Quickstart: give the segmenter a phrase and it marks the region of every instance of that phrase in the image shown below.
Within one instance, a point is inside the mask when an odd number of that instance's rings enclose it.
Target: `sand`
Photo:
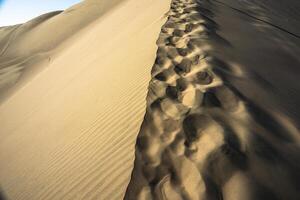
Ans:
[[[47,65],[55,55],[59,53],[59,49],[63,49],[64,47],[70,45],[63,45],[68,40],[70,44],[74,35],[78,35],[83,29],[95,20],[100,19],[114,8],[125,1],[119,0],[104,1],[86,0],[69,8],[64,11],[57,11],[45,14],[29,21],[28,23],[0,28],[0,54],[1,58],[0,63],[0,102],[2,102],[14,93],[19,88],[26,84],[27,80],[30,79]]]
[[[298,2],[289,0],[283,4],[271,1],[199,0],[148,1],[144,0],[105,1],[88,0],[65,11],[47,14],[27,24],[0,28],[0,42],[4,47],[0,62],[8,66],[1,80],[0,131],[0,193],[10,199],[39,199],[162,200],[267,200],[298,200],[300,188],[300,137],[299,86],[300,46],[297,18]],[[62,27],[53,37],[51,31],[58,26]],[[6,39],[18,35],[15,40]],[[16,32],[20,28],[26,32]]]
[[[242,13],[222,1],[173,0],[167,21],[163,27],[157,43],[159,47],[154,65],[152,69],[152,76],[147,97],[147,107],[145,116],[137,139],[135,163],[130,183],[127,189],[125,199],[132,200],[160,199],[185,200],[214,200],[293,199],[299,199],[299,177],[300,139],[299,132],[295,123],[286,116],[288,110],[279,109],[278,105],[270,97],[259,99],[263,94],[265,88],[255,88],[255,92],[261,96],[256,96],[256,101],[250,98],[252,86],[259,83],[249,74],[256,72],[249,66],[246,70],[239,66],[245,62],[250,54],[244,54],[235,50],[233,45],[240,45],[241,51],[249,51],[254,45],[246,42],[251,42],[242,33],[236,34],[231,22],[240,19],[227,14],[225,8]],[[251,19],[271,29],[275,26],[262,21],[246,13]],[[239,91],[240,86],[230,81],[232,77],[239,79],[242,84],[249,87]],[[281,55],[280,59],[287,63],[298,64],[290,60],[288,56]],[[282,31],[289,36],[284,39],[294,40],[295,35]],[[217,20],[222,21],[222,26],[227,28],[227,32],[221,30]],[[254,44],[259,48],[272,45],[265,42],[265,44]],[[292,85],[284,82],[285,76],[279,82],[285,84],[279,89],[284,89],[285,85]],[[261,77],[267,79],[274,74],[271,70],[269,74]],[[272,36],[274,29],[268,31],[268,37]],[[269,51],[263,51],[262,55],[269,56]],[[215,16],[219,9],[222,9],[222,14]],[[218,33],[228,34],[226,39]],[[239,57],[234,63],[232,57]],[[239,43],[229,43],[238,39]],[[269,63],[261,61],[260,65]],[[259,40],[260,34],[255,36]],[[264,70],[269,69],[265,65]],[[258,71],[257,75],[263,74]],[[261,84],[266,87],[267,83]]]
[[[155,42],[159,34],[160,29],[165,20],[164,14],[169,10],[170,1],[155,0],[150,3],[145,0],[137,1],[129,0],[115,3],[119,1],[87,1],[50,18],[24,33],[14,40],[1,59],[3,62],[11,59],[17,55],[21,57],[31,55],[38,56],[39,50],[46,50],[46,58],[36,63],[33,70],[24,66],[23,70],[26,81],[18,79],[17,86],[8,88],[11,92],[1,104],[0,109],[0,181],[1,192],[9,199],[19,200],[73,199],[122,199],[129,181],[133,165],[135,140],[145,111],[145,98],[151,69],[157,48]],[[93,20],[90,24],[85,24],[86,17]],[[106,11],[103,16],[94,13]],[[105,5],[114,2],[116,5]],[[69,28],[73,22],[77,24]],[[54,34],[55,29],[58,33]]]

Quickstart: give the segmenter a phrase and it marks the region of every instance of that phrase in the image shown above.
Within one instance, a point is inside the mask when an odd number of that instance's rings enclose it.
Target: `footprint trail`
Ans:
[[[158,41],[157,57],[151,73],[152,77],[149,87],[146,112],[136,143],[136,157],[131,179],[125,196],[125,200],[144,200],[148,199],[159,200],[214,200],[281,199],[297,199],[297,187],[293,178],[289,173],[276,174],[286,170],[299,169],[298,165],[293,165],[290,160],[284,158],[285,152],[282,151],[282,147],[291,148],[298,152],[299,145],[295,138],[288,141],[282,140],[279,135],[272,133],[263,124],[262,120],[258,121],[257,112],[253,113],[249,112],[249,104],[246,99],[235,90],[233,86],[226,82],[222,73],[236,73],[224,68],[221,61],[209,54],[210,46],[208,40],[222,40],[216,32],[218,26],[213,20],[213,13],[208,9],[211,1],[181,0],[173,0],[168,15],[168,19],[162,28]],[[271,119],[268,114],[261,111],[266,119]],[[289,138],[293,137],[287,129],[286,134]],[[275,120],[279,128],[280,122]],[[279,175],[274,178],[274,174]],[[280,182],[284,183],[284,187]]]

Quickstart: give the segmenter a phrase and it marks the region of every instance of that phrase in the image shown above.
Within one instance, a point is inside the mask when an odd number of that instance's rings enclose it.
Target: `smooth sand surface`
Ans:
[[[118,1],[87,1],[67,11],[40,22],[38,26],[28,29],[24,35],[19,34],[1,57],[1,61],[10,61],[17,56],[26,57],[30,54],[36,55],[42,50],[48,50],[46,59],[42,58],[35,67],[35,72],[30,74],[22,85],[14,88],[13,92],[2,103],[0,107],[0,186],[3,193],[9,199],[19,200],[88,199],[122,199],[129,181],[134,159],[134,146],[136,138],[145,110],[145,98],[151,70],[157,48],[155,42],[159,34],[160,29],[165,20],[164,14],[169,10],[170,1],[154,0],[150,2],[145,0],[132,0],[124,1],[115,6],[104,6],[105,2],[109,3]],[[63,43],[64,48],[52,49],[75,32],[79,31],[69,40]],[[85,17],[94,21],[82,28],[85,22]],[[95,16],[96,11],[101,13],[105,11],[105,15]],[[69,17],[73,12],[79,15]],[[7,28],[8,32],[17,27]],[[72,22],[77,24],[70,28]],[[59,19],[61,23],[55,24]]]
[[[123,0],[99,1],[95,0],[86,0],[69,8],[64,11],[57,11],[45,14],[34,19],[26,23],[13,26],[4,27],[0,28],[0,103],[10,96],[20,87],[22,87],[31,76],[39,72],[39,71],[44,68],[39,66],[47,66],[47,62],[53,57],[55,52],[50,53],[55,49],[64,48],[62,44],[68,40],[71,40],[74,35],[78,34],[85,27],[108,12],[121,3],[126,2]]]

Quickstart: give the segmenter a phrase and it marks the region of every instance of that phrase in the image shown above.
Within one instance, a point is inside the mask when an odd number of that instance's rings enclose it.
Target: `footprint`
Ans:
[[[201,135],[206,128],[207,127],[208,127],[211,122],[212,124],[212,119],[205,115],[199,114],[191,114],[184,119],[183,124],[183,128],[186,138],[188,142],[192,142],[200,138]]]
[[[201,84],[202,85],[207,85],[212,83],[213,82],[213,78],[211,74],[206,71],[200,71],[202,72],[198,72],[196,75],[197,79],[197,83]]]
[[[222,85],[221,77],[211,71],[213,66],[225,65],[220,60],[213,57],[207,51],[207,39],[210,39],[217,24],[211,19],[202,14],[207,13],[211,18],[212,13],[205,9],[200,9],[203,2],[194,0],[173,0],[167,21],[162,28],[157,42],[158,48],[148,92],[146,114],[139,133],[136,148],[136,158],[132,177],[139,176],[144,177],[145,183],[132,179],[129,185],[130,191],[135,191],[139,188],[144,188],[136,193],[139,198],[132,198],[142,200],[146,199],[177,200],[194,200],[209,199],[211,188],[205,188],[213,186],[218,199],[221,195],[222,187],[213,182],[219,178],[220,172],[224,172],[226,176],[230,176],[238,167],[244,157],[238,152],[224,139],[228,131],[217,117],[215,113],[225,112],[220,116],[231,116],[241,103],[237,96],[226,85]],[[218,173],[210,173],[210,168],[220,168]],[[229,167],[232,173],[226,174]],[[230,190],[231,182],[225,191]],[[230,191],[225,194],[231,196]],[[210,157],[216,156],[215,160]]]
[[[201,104],[203,99],[203,93],[199,90],[198,90],[192,86],[191,85],[188,89],[183,92],[180,99],[183,105],[189,108],[193,108],[194,109],[198,108]]]
[[[192,63],[190,59],[183,59],[180,63],[176,65],[174,69],[177,74],[181,75],[189,73],[191,70]]]

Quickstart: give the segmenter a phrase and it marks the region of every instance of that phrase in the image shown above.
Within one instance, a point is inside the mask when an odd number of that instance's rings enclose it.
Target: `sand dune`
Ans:
[[[1,57],[1,62],[5,62],[15,57],[26,57],[33,54],[37,57],[41,50],[53,50],[35,66],[36,71],[28,76],[26,81],[13,89],[13,93],[0,105],[0,134],[1,138],[0,147],[0,186],[4,194],[9,199],[36,200],[57,199],[123,199],[133,165],[135,140],[145,111],[145,97],[151,69],[157,47],[155,43],[161,27],[165,20],[164,15],[169,10],[170,2],[157,0],[151,2],[144,0],[139,1],[129,0],[112,7],[117,1],[87,1],[39,23],[34,27],[26,29],[26,33],[20,33]],[[64,48],[52,49],[78,30],[79,32],[63,44]],[[82,29],[88,19],[94,21]],[[31,70],[26,65],[24,73]],[[8,31],[13,31],[13,28],[4,28]],[[53,31],[59,32],[52,37]],[[25,28],[26,24],[20,26]],[[101,16],[103,12],[107,13]]]
[[[245,54],[234,50],[235,45],[241,45],[240,49],[246,51],[253,46],[260,48],[272,44],[246,44],[250,41],[246,38],[239,42],[229,43],[244,36],[243,34],[232,36],[235,27],[230,24],[236,19],[224,11],[223,15],[216,16],[217,11],[225,5],[236,12],[241,13],[226,4],[213,1],[173,0],[166,24],[163,27],[157,43],[159,47],[156,60],[152,70],[152,76],[147,97],[147,110],[137,139],[135,164],[125,198],[129,200],[160,199],[211,200],[220,199],[224,200],[291,199],[295,200],[299,198],[299,177],[300,139],[299,132],[293,120],[289,120],[287,116],[289,110],[279,109],[274,100],[267,97],[256,100],[265,94],[265,88],[255,88],[255,92],[259,94],[254,101],[249,96],[254,85],[259,83],[265,87],[268,85],[250,76],[251,73],[263,74],[253,67],[243,68],[239,66],[256,52]],[[258,15],[249,19],[268,27],[262,31],[269,37],[273,35],[274,26],[258,19]],[[224,33],[215,18],[219,19],[227,29],[228,37],[223,37],[218,33]],[[282,56],[278,57],[285,63],[299,64],[299,62],[291,62],[289,56]],[[241,91],[239,85],[232,81],[232,77],[239,79],[239,83],[248,86]],[[293,40],[294,35],[280,29],[275,30],[289,35],[288,39]],[[281,77],[280,83],[285,84],[278,88],[282,89],[291,83],[283,82],[286,77]],[[261,78],[269,79],[275,73],[269,70],[269,76],[265,75]],[[262,25],[254,24],[251,30],[260,29]],[[259,52],[265,56],[269,56],[269,51]],[[261,35],[257,33],[256,37],[258,41]],[[232,61],[233,57],[237,57],[236,63]],[[269,65],[261,68],[267,71]],[[269,62],[261,61],[260,66]],[[279,64],[271,61],[274,67]],[[277,70],[281,70],[283,66],[278,66]]]
[[[273,200],[299,200],[300,141],[299,86],[300,47],[297,19],[298,3],[292,0],[285,1],[288,6],[284,7],[278,2],[265,1],[209,0],[178,0],[168,1],[156,0],[150,1],[142,0],[106,1],[88,0],[65,11],[46,14],[25,24],[0,29],[0,43],[1,47],[0,70],[1,103],[0,108],[0,192],[9,199],[47,200],[58,199],[89,199],[112,200],[117,199],[140,200],[218,200]],[[291,18],[290,23],[285,20]]]
[[[42,15],[26,23],[10,27],[4,27],[0,28],[0,79],[0,102],[12,95],[19,87],[23,86],[30,77],[39,72],[43,67],[47,66],[47,61],[51,59],[54,55],[58,53],[58,48],[62,49],[64,47],[63,43],[67,40],[71,40],[74,35],[78,35],[82,29],[97,19],[109,12],[115,7],[126,1],[118,0],[104,1],[86,0],[64,11],[58,11]],[[50,52],[54,50],[57,52]]]

